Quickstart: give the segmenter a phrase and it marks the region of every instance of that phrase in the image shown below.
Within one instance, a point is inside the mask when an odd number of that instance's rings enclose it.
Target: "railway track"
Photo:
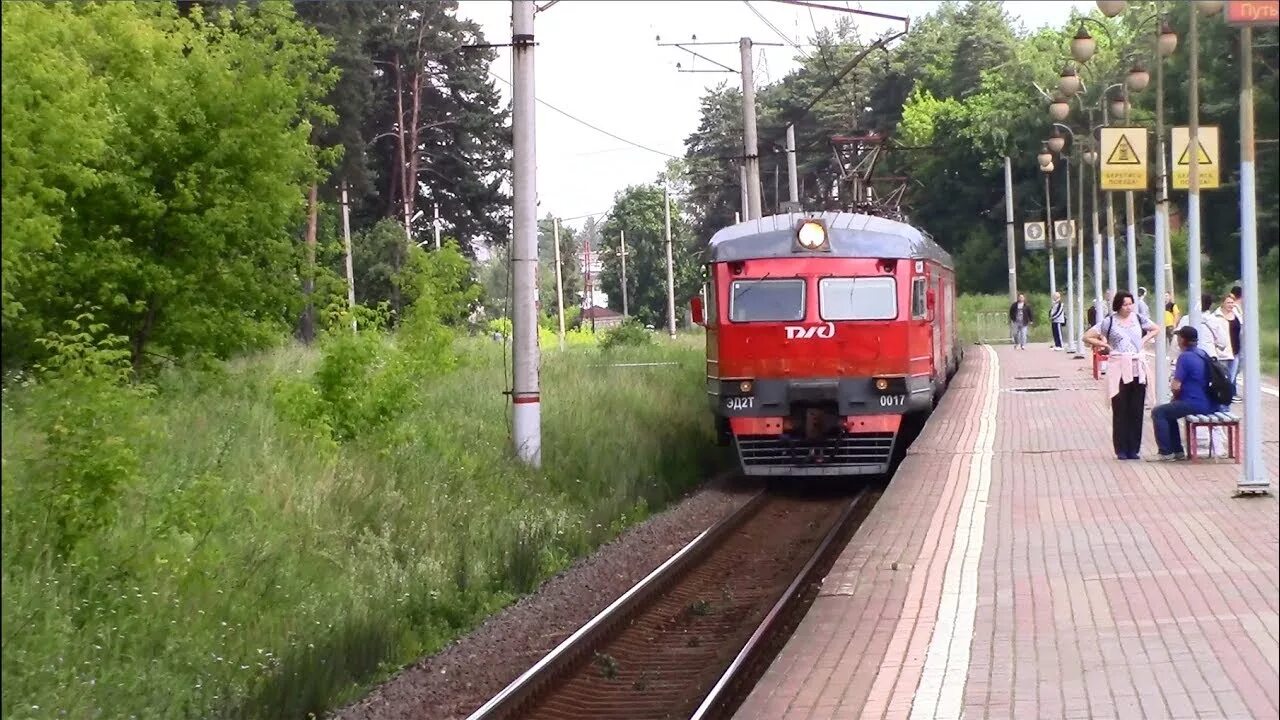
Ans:
[[[711,718],[733,708],[770,659],[842,544],[880,495],[878,489],[866,489],[856,495],[812,497],[762,492],[733,514],[702,533],[544,657],[467,719],[474,720],[609,718]]]

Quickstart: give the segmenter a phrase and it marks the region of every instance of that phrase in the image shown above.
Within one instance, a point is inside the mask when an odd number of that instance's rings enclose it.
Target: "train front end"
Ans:
[[[879,218],[831,212],[820,216],[778,215],[724,229],[713,240],[705,307],[695,301],[695,316],[700,315],[707,332],[707,394],[721,441],[735,445],[744,474],[760,476],[839,476],[887,473],[907,415],[930,411],[936,391],[929,306],[926,263],[913,258],[918,247],[893,234],[908,226]]]

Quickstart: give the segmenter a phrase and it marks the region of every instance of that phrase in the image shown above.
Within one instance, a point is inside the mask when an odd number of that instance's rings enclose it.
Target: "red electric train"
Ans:
[[[735,444],[744,474],[797,476],[881,474],[887,472],[906,417],[929,414],[963,357],[955,325],[955,275],[951,257],[928,235],[910,224],[874,215],[829,212],[777,214],[723,228],[710,239],[707,288],[690,302],[695,321],[706,327],[707,391],[721,442]]]

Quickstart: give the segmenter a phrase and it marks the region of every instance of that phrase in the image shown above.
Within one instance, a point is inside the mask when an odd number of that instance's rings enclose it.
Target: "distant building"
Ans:
[[[611,328],[621,325],[624,319],[624,315],[606,307],[594,306],[583,310],[579,327],[590,328],[594,318],[594,326],[596,330]]]
[[[603,308],[608,306],[608,294],[604,292],[601,282],[601,276],[603,269],[603,263],[599,250],[594,250],[589,253],[584,249],[579,255],[579,262],[584,274],[583,291],[580,300],[580,306],[585,310],[593,305]]]

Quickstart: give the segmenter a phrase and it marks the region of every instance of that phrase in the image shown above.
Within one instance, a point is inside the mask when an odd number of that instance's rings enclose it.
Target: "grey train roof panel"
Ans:
[[[953,268],[952,257],[930,237],[912,225],[880,217],[847,212],[826,212],[822,213],[795,213],[772,215],[726,227],[715,233],[709,242],[709,257],[711,262],[726,262],[755,259],[793,257],[805,255],[834,257],[917,258],[933,260],[948,268]],[[806,253],[794,251],[794,234],[799,221],[818,217],[826,222],[832,251],[828,253]]]

